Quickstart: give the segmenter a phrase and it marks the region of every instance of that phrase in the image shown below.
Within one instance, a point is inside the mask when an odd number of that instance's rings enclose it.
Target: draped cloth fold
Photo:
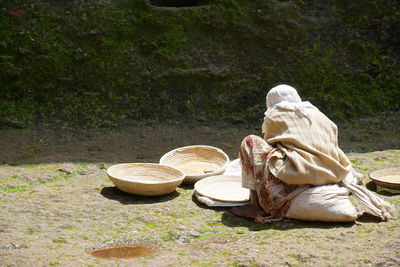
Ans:
[[[352,183],[341,183],[340,185],[346,188],[354,197],[357,203],[360,207],[361,213],[365,212],[379,217],[383,220],[386,221],[392,218],[392,214],[394,214],[394,208],[389,203],[366,188],[356,184]]]
[[[277,149],[272,147],[264,140],[260,137],[254,135],[250,135],[243,140],[240,152],[240,156],[242,168],[242,180],[243,186],[252,190],[256,190],[259,200],[259,205],[265,212],[267,216],[259,215],[257,216],[256,221],[262,223],[268,223],[283,219],[290,205],[290,201],[310,186],[306,185],[290,185],[285,183],[274,176],[268,169],[268,162],[271,156]]]

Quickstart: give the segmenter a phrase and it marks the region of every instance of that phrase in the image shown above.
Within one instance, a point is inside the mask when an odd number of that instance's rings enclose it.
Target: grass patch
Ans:
[[[5,195],[10,194],[8,193],[21,192],[25,192],[31,187],[27,186],[5,186],[0,188],[0,192]]]
[[[53,239],[52,238],[52,242],[57,243],[67,243],[67,241],[62,237],[58,237]]]

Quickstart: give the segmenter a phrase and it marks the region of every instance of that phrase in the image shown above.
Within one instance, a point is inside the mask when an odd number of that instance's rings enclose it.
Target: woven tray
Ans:
[[[370,179],[374,181],[377,185],[387,188],[400,190],[400,167],[395,167],[397,168],[387,168],[374,171],[370,173],[369,174]]]
[[[211,176],[203,179],[195,183],[194,187],[196,192],[203,196],[205,196],[214,200],[233,203],[248,202],[250,198],[250,190],[242,187],[241,180],[241,176],[223,175],[219,175],[217,176]]]
[[[193,146],[188,146],[175,149],[162,156],[160,160],[160,164],[172,167],[177,169],[184,173],[185,175],[184,183],[192,184],[201,179],[206,177],[220,174],[224,172],[229,163],[229,158],[226,153],[216,147],[201,145],[195,145]]]

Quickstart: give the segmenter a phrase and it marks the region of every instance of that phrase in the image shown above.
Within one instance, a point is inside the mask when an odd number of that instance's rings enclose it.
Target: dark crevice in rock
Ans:
[[[165,7],[192,7],[208,5],[211,2],[208,0],[150,0],[150,4],[154,6]]]

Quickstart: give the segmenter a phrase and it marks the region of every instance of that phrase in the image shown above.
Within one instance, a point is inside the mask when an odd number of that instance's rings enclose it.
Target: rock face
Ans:
[[[210,1],[190,0],[151,0],[149,1],[151,5],[165,7],[189,7],[203,5],[210,2]]]
[[[303,98],[311,101],[331,117],[338,120],[385,110],[398,110],[400,78],[398,34],[400,2],[387,0],[355,2],[341,1],[319,4],[314,1],[232,1],[224,0],[210,1],[210,5],[187,8],[160,8],[153,6],[146,0],[127,1],[117,0],[74,2],[25,0],[17,2],[11,1],[4,7],[6,11],[24,10],[24,16],[16,16],[9,12],[1,12],[0,17],[5,22],[0,33],[0,64],[3,70],[0,77],[0,120],[5,121],[19,121],[25,125],[52,123],[64,127],[69,125],[106,126],[124,125],[133,121],[157,121],[191,119],[198,117],[231,121],[258,121],[264,110],[264,98],[268,89],[279,83],[288,83],[298,88]],[[206,3],[202,1],[184,1],[196,5]]]

